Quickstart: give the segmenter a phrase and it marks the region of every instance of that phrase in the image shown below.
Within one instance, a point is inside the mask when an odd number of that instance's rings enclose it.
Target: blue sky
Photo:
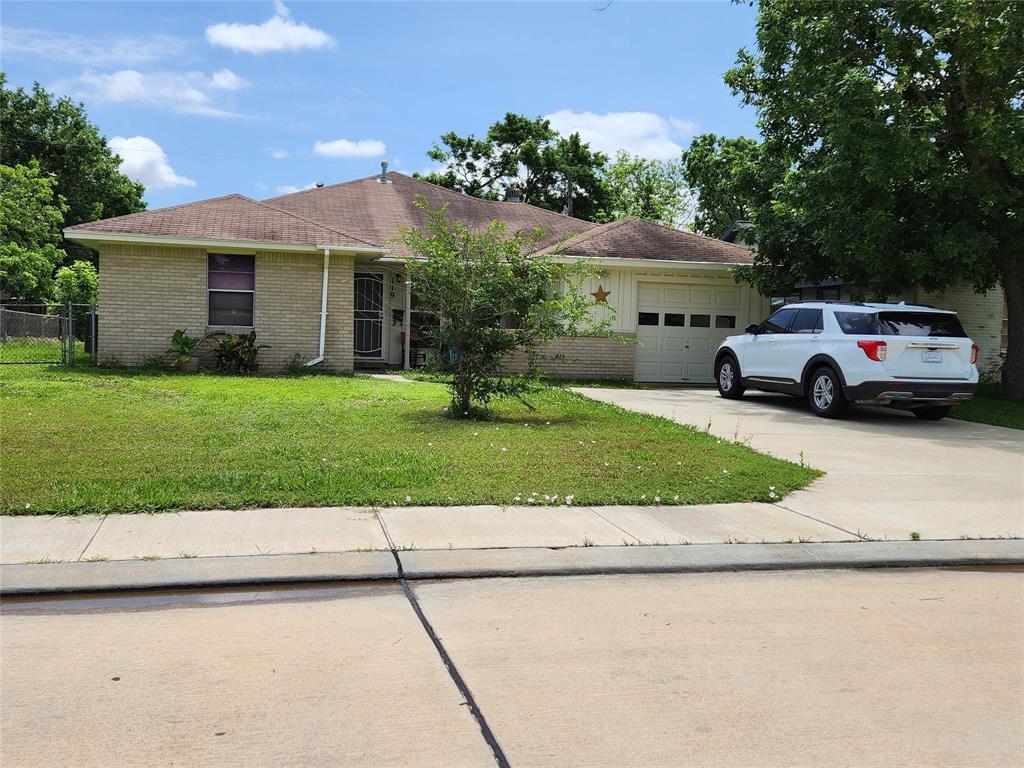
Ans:
[[[259,199],[322,181],[330,183],[373,174],[383,159],[406,174],[431,168],[425,152],[446,131],[481,134],[507,111],[548,116],[563,132],[578,130],[596,148],[611,152],[618,148],[661,159],[676,157],[695,132],[753,135],[755,117],[722,84],[722,74],[734,61],[738,48],[752,45],[755,14],[749,6],[720,2],[641,3],[616,0],[604,11],[594,10],[606,0],[567,3],[441,2],[322,3],[318,2],[100,2],[3,2],[2,66],[13,86],[39,81],[48,89],[83,100],[89,115],[125,159],[124,171],[147,184],[147,202],[153,208],[237,191]]]

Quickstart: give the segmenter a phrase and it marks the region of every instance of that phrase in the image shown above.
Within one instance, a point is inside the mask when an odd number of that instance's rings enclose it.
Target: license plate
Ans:
[[[927,363],[942,363],[942,352],[939,350],[926,350],[922,352],[922,362]]]

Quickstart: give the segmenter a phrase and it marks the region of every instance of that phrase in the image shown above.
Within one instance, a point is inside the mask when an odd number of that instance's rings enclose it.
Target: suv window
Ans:
[[[790,333],[814,334],[822,332],[823,328],[823,319],[821,309],[799,309],[790,327]]]
[[[759,333],[786,333],[790,322],[798,310],[787,307],[776,312],[760,324],[759,329]]]
[[[900,312],[861,313],[835,312],[836,319],[844,334],[863,335],[915,336],[956,337],[960,338],[967,337],[958,318],[955,314],[919,312]]]
[[[906,312],[881,312],[878,316],[882,334],[886,335],[909,336],[956,337],[967,337],[957,316],[953,314],[941,313]]]

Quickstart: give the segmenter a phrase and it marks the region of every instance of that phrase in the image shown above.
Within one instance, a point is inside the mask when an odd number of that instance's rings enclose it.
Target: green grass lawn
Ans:
[[[1024,400],[1006,398],[1001,394],[997,385],[984,384],[979,386],[975,397],[967,403],[955,407],[951,412],[951,417],[963,420],[1024,430]]]
[[[0,511],[19,514],[117,512],[262,506],[515,503],[515,499],[574,496],[574,504],[644,503],[651,504],[766,501],[808,484],[819,473],[656,417],[630,413],[553,387],[531,397],[535,412],[510,399],[495,403],[493,420],[482,422],[453,421],[442,415],[448,391],[440,384],[325,376],[249,377],[12,366],[0,368]]]

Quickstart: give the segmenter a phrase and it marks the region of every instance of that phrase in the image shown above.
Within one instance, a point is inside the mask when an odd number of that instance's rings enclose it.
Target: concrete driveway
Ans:
[[[938,422],[922,422],[906,412],[879,408],[853,408],[844,420],[824,420],[813,415],[804,401],[781,395],[748,393],[740,400],[724,400],[712,389],[643,390],[578,388],[576,392],[632,410],[654,414],[710,431],[721,438],[744,442],[757,450],[824,470],[828,474],[807,488],[783,499],[779,506],[866,537],[880,539],[907,539],[915,532],[925,539],[1024,537],[1024,431],[948,419]]]

